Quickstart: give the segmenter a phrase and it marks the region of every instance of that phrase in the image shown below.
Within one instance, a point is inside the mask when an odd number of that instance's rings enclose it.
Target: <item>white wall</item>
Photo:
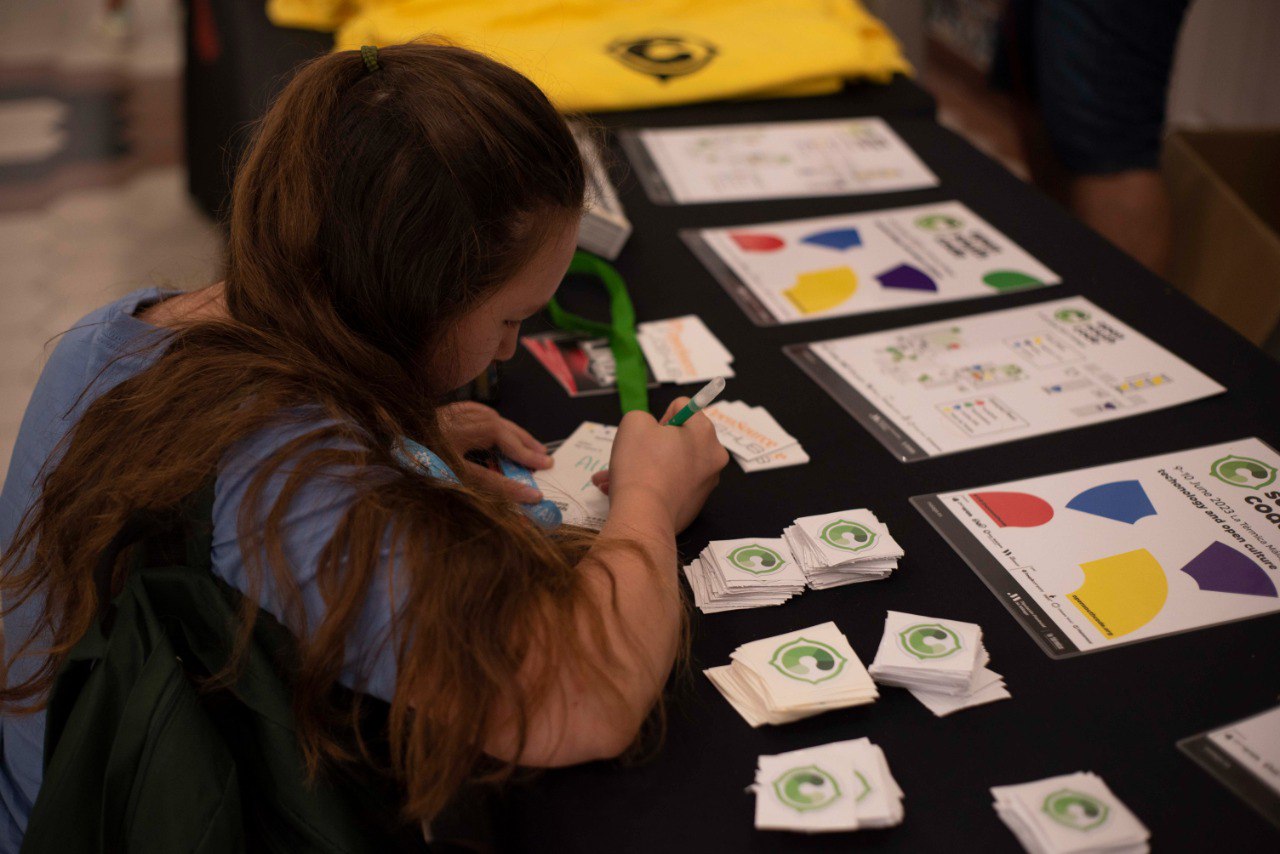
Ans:
[[[1280,3],[1275,0],[1194,0],[1184,22],[1174,68],[1168,105],[1169,126],[1195,128],[1280,126]]]

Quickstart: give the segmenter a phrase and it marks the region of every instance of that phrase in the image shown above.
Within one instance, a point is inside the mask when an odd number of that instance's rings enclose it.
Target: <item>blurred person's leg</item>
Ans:
[[[1078,217],[1155,272],[1163,274],[1167,266],[1171,241],[1170,205],[1158,168],[1168,84],[1177,37],[1189,0],[1142,0],[1136,3],[1113,0],[1011,0],[996,70],[997,78],[1010,85],[1024,109],[1019,122],[1035,182],[1069,206]]]

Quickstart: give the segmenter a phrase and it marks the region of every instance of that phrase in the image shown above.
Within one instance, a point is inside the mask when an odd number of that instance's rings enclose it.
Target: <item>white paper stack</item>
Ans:
[[[626,216],[617,193],[610,180],[598,147],[585,130],[577,126],[571,126],[583,158],[586,175],[585,202],[586,212],[579,222],[578,247],[612,260],[616,260],[632,231],[632,225]]]
[[[637,325],[637,340],[653,375],[660,382],[683,384],[699,382],[704,383],[716,377],[733,377],[734,373],[731,367],[734,357],[696,314],[669,319],[645,322]]]
[[[870,510],[857,509],[800,518],[784,531],[784,536],[801,567],[809,585],[815,589],[825,589],[858,582],[887,578],[896,568],[904,551],[890,534],[887,527]]]
[[[889,610],[883,637],[869,672],[878,683],[906,688],[935,715],[941,717],[959,710],[1011,697],[1000,675],[988,669],[989,656],[982,643],[982,630],[975,624],[951,620],[940,620]]]
[[[991,788],[997,813],[1027,851],[1036,854],[1144,854],[1149,850],[1150,833],[1137,817],[1112,793],[1101,778],[1090,772],[1080,772],[1024,784]]]
[[[787,433],[764,407],[748,405],[740,401],[720,401],[705,409],[704,413],[712,422],[722,445],[731,453],[746,473],[801,464],[809,462],[809,457],[796,438]]]
[[[697,607],[705,613],[709,613],[780,604],[805,589],[804,577],[782,538],[747,538],[711,542],[692,563],[683,568],[693,591]]]
[[[831,710],[870,703],[879,696],[875,684],[845,637],[834,623],[828,622],[809,628],[752,642],[739,647],[731,656],[731,664],[703,671],[721,693],[752,727],[768,724],[784,724]]]
[[[904,814],[902,805],[903,793],[891,774],[882,750],[864,737],[776,755],[760,755],[753,789],[756,795],[755,828],[765,830],[785,830],[812,833],[888,827],[900,824]]]

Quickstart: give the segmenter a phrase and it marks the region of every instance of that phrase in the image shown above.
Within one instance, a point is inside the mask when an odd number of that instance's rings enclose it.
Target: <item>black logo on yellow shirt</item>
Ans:
[[[617,40],[608,45],[607,52],[627,67],[635,71],[652,76],[664,83],[671,78],[689,75],[707,66],[717,55],[717,49],[710,43],[698,38],[673,35],[656,35],[639,38]]]

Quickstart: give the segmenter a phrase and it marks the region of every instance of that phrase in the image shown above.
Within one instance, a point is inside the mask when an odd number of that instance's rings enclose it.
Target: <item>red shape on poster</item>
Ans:
[[[773,235],[738,232],[731,232],[729,236],[743,251],[752,252],[771,252],[784,248],[785,242],[780,238]]]
[[[969,495],[999,527],[1037,527],[1050,521],[1054,515],[1052,505],[1040,498],[1030,494],[1018,492],[978,492]]]

